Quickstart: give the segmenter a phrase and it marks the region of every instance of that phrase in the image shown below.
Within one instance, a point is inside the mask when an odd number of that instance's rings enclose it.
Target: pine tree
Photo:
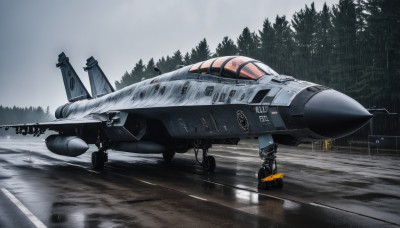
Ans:
[[[210,58],[211,58],[211,53],[209,49],[209,47],[205,38],[203,40],[199,42],[199,43],[191,52],[191,62],[194,63],[206,60]]]
[[[131,77],[129,78],[128,85],[130,85],[143,80],[145,79],[145,73],[144,75],[145,68],[145,64],[144,66],[143,62],[141,58],[135,65],[131,72]]]
[[[316,73],[319,80],[315,82],[328,85],[331,83],[331,77],[334,77],[330,73],[332,53],[333,46],[332,35],[332,21],[331,23],[332,16],[331,12],[328,6],[324,3],[322,11],[318,13],[318,24],[316,38]]]
[[[295,70],[297,75],[302,79],[315,81],[317,80],[316,75],[315,65],[316,55],[315,57],[317,42],[317,36],[318,20],[317,13],[314,6],[313,2],[309,8],[306,4],[304,11],[303,9],[293,15],[292,24],[294,31],[294,37],[296,48],[295,54],[296,62]]]
[[[144,74],[146,79],[151,78],[158,75],[157,73],[154,69],[155,65],[154,59],[152,57],[148,62],[145,68]]]
[[[275,56],[270,64],[271,67],[281,74],[285,74],[290,75],[294,73],[293,66],[293,61],[294,61],[293,57],[294,49],[293,32],[288,21],[287,21],[285,16],[277,16],[274,25],[273,23],[273,28],[275,32],[274,34],[275,40],[274,38],[273,44],[275,53]]]
[[[238,52],[237,46],[235,45],[234,41],[227,36],[225,36],[222,41],[223,42],[219,43],[216,49],[216,56],[225,56],[236,55]]]
[[[162,72],[167,72],[166,69],[167,68],[166,65],[166,59],[163,57],[162,57],[157,61],[156,66],[159,70],[160,69]]]
[[[164,73],[169,72],[175,70],[175,66],[176,67],[173,63],[172,59],[168,54],[165,58],[163,57],[160,59],[159,60],[156,65],[157,65],[157,69],[158,68]]]
[[[333,65],[332,63],[333,72],[336,76],[332,86],[337,89],[353,97],[353,91],[355,83],[355,77],[356,55],[355,48],[357,40],[356,37],[356,20],[355,5],[353,0],[340,0],[338,5],[333,7],[333,36],[335,45],[333,51]]]
[[[128,78],[131,77],[129,73],[126,71],[122,77],[120,81],[115,81],[115,88],[118,90],[124,88],[126,86],[126,82],[130,79]]]
[[[125,73],[119,82],[117,80],[115,83],[116,89],[118,90],[135,83],[145,79],[145,72],[144,74],[145,67],[143,64],[143,62],[141,58],[135,65],[136,66],[132,69],[131,73],[125,72]]]
[[[171,66],[175,67],[173,68],[175,69],[178,67],[176,66],[183,65],[183,57],[180,51],[181,50],[176,50],[178,51],[174,52],[173,56],[171,58]]]
[[[188,65],[192,64],[192,62],[190,56],[188,52],[187,51],[183,59],[183,61],[184,65]]]
[[[364,73],[372,83],[373,104],[379,103],[381,107],[385,107],[391,110],[399,111],[400,96],[397,91],[400,86],[400,46],[399,42],[400,38],[400,27],[399,23],[400,19],[400,1],[382,0],[368,0],[365,4],[365,10],[367,14],[366,18],[365,39],[367,42],[366,46],[368,47],[367,53],[364,55],[369,57],[366,64],[367,69]]]
[[[254,33],[256,32],[250,32],[249,28],[247,27],[245,28],[244,28],[240,36],[238,37],[237,42],[238,51],[240,55],[242,55],[250,57],[257,58],[258,53],[259,41],[259,37]]]
[[[275,48],[274,44],[275,40],[275,32],[268,18],[264,20],[263,25],[262,31],[259,31],[260,37],[260,55],[259,57],[261,61],[268,64],[272,63],[275,55]]]

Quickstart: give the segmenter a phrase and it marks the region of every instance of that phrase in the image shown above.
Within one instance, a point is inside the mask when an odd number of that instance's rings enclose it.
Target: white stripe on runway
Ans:
[[[151,185],[157,185],[143,180],[137,179],[138,180],[143,183],[145,183]]]
[[[319,203],[310,202],[312,203],[308,203],[311,205],[325,208],[333,210],[339,210],[337,209],[329,206],[318,204]]]
[[[190,197],[201,200],[205,201],[209,201],[207,199],[196,196],[192,195],[189,195]]]
[[[82,168],[86,170],[87,171],[94,173],[100,174],[100,172],[88,169],[87,167],[80,165],[71,163],[65,162],[67,164],[73,166]]]
[[[6,189],[5,188],[1,188],[2,192],[21,210],[34,225],[38,228],[46,228],[48,227],[44,224],[34,215],[11,193]]]

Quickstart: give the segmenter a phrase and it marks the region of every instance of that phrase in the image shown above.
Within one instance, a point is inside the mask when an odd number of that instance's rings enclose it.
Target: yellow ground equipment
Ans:
[[[284,175],[283,173],[276,173],[278,174],[274,174],[266,177],[260,180],[263,182],[269,182],[277,179],[281,179],[285,176]]]

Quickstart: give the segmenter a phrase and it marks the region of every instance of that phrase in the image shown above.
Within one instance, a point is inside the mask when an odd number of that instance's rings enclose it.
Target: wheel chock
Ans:
[[[284,175],[283,173],[276,173],[278,174],[274,174],[266,177],[262,179],[261,178],[261,182],[267,182],[272,181],[277,179],[281,179],[285,176]]]

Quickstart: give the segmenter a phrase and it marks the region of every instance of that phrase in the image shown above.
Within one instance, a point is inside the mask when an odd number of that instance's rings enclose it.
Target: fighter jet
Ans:
[[[56,120],[52,122],[4,126],[15,128],[17,134],[32,134],[36,136],[43,134],[46,130],[53,130],[59,133],[47,137],[46,144],[49,150],[57,154],[67,156],[79,156],[88,150],[88,144],[95,144],[99,150],[92,153],[92,164],[95,169],[102,169],[107,161],[109,149],[137,153],[161,153],[166,162],[172,161],[176,153],[185,153],[193,148],[196,161],[208,172],[213,172],[216,166],[215,158],[209,155],[209,149],[215,144],[236,144],[242,139],[259,139],[259,155],[262,161],[258,174],[258,188],[282,187],[283,181],[277,170],[276,156],[278,144],[295,145],[305,142],[343,137],[352,133],[368,122],[372,115],[358,102],[342,93],[327,87],[279,74],[262,62],[243,56],[228,56],[214,58],[178,69],[134,84],[117,91],[114,90],[93,57],[89,58],[85,69],[89,74],[92,91],[92,97],[88,92],[69,62],[65,54],[60,53],[57,65],[61,70],[69,103],[60,106],[55,113]]]

